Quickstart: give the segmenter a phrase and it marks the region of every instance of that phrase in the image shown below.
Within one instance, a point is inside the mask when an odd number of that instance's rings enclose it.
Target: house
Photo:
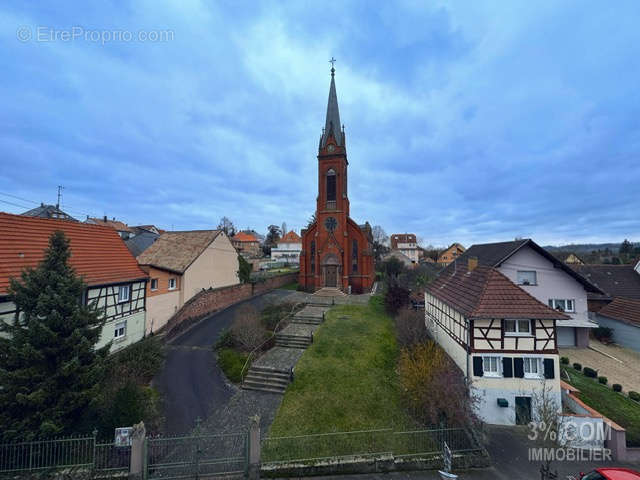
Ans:
[[[640,352],[640,275],[633,265],[574,265],[574,269],[603,291],[603,294],[593,293],[588,294],[588,304],[591,317],[600,326],[612,328],[612,341]]]
[[[427,287],[425,294],[425,323],[431,335],[459,367],[479,401],[476,407],[478,416],[487,423],[508,425],[519,424],[525,425],[534,418],[539,407],[535,399],[546,395],[560,408],[561,402],[559,359],[557,351],[557,338],[556,321],[566,321],[569,317],[535,298],[493,266],[479,265],[475,257],[456,262],[456,268],[448,268]]]
[[[106,323],[103,328],[98,347],[113,341],[111,351],[116,351],[143,338],[144,334],[147,273],[142,270],[113,228],[69,221],[12,215],[0,212],[0,301],[0,318],[8,322],[16,313],[16,308],[6,295],[10,277],[18,278],[24,268],[37,266],[43,258],[51,235],[56,231],[62,231],[70,242],[71,253],[70,264],[88,286],[82,302],[86,303],[97,302],[97,306],[104,311]]]
[[[572,252],[564,251],[558,251],[551,253],[561,261],[567,264],[574,265],[583,265],[586,263],[582,259]]]
[[[411,267],[415,266],[415,262],[405,254],[399,250],[393,250],[388,253],[382,256],[382,261],[386,261],[392,258],[399,260],[406,267]]]
[[[248,257],[262,257],[262,252],[258,238],[253,233],[237,232],[231,239],[231,241],[238,253]]]
[[[144,232],[151,232],[157,235],[164,233],[164,230],[159,229],[154,225],[141,225],[137,226],[134,226],[130,227],[136,235],[137,235]]]
[[[148,274],[150,278],[147,289],[147,315],[146,332],[155,332],[162,328],[176,311],[203,289],[223,287],[239,283],[238,271],[239,265],[236,251],[227,235],[221,230],[165,232],[137,258],[139,264]]]
[[[300,254],[302,250],[302,238],[293,231],[289,231],[277,242],[277,246],[271,249],[271,260],[273,261],[296,264],[299,264],[300,258]]]
[[[58,205],[46,205],[43,203],[38,207],[34,208],[23,213],[20,215],[26,216],[43,218],[62,219],[66,220],[77,221],[77,220],[60,209]]]
[[[115,217],[109,220],[106,215],[102,219],[87,217],[85,223],[90,224],[106,226],[110,227],[117,231],[120,237],[125,240],[129,238],[134,235],[133,229],[129,227],[124,223],[115,219]]]
[[[420,251],[417,242],[416,234],[406,234],[392,234],[390,238],[391,250],[394,251],[398,251],[410,259],[411,263],[417,264],[420,256]]]
[[[468,258],[475,257],[479,264],[495,268],[517,285],[544,304],[567,314],[569,318],[557,322],[558,345],[562,347],[589,347],[589,330],[598,326],[589,319],[587,301],[588,293],[603,294],[599,288],[530,239],[521,239],[513,241],[473,245],[459,258],[458,262],[466,262]],[[455,263],[448,266],[447,270],[455,267]]]
[[[125,244],[134,256],[137,257],[142,254],[145,250],[155,242],[159,236],[159,234],[154,233],[151,231],[143,230],[139,230],[135,235],[125,240]]]
[[[444,265],[448,265],[449,264],[458,258],[464,253],[465,249],[460,243],[454,243],[450,246],[439,255],[437,262]]]

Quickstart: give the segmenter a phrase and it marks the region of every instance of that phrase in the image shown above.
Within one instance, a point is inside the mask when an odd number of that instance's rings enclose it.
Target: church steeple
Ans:
[[[320,148],[325,147],[330,136],[332,136],[338,146],[344,146],[343,137],[341,127],[339,112],[337,97],[334,77],[335,75],[335,69],[333,66],[334,59],[332,59],[331,78],[325,125],[320,143]]]

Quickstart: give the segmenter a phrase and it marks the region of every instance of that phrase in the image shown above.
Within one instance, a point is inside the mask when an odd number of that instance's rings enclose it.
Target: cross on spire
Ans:
[[[333,57],[329,60],[329,64],[330,62],[332,66],[331,69],[331,73],[333,77],[335,70],[334,65],[336,61],[336,59],[332,56]]]

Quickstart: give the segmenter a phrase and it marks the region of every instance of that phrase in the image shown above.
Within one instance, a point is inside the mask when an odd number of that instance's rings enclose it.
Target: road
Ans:
[[[270,300],[283,298],[293,292],[284,290],[277,290],[234,305],[224,310],[211,315],[174,339],[166,345],[166,360],[162,370],[154,378],[154,386],[159,390],[163,397],[166,431],[168,435],[185,435],[195,426],[197,417],[204,420],[215,409],[222,407],[230,400],[235,390],[227,384],[226,378],[216,364],[212,346],[219,336],[221,331],[231,325],[236,311],[239,307],[248,303],[260,308]]]

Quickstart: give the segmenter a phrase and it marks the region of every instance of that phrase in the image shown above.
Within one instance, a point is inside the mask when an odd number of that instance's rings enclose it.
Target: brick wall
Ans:
[[[190,299],[169,320],[166,327],[167,337],[171,338],[202,318],[236,303],[267,292],[293,282],[297,281],[298,273],[290,273],[267,278],[254,283],[240,284],[212,289],[203,290]]]

